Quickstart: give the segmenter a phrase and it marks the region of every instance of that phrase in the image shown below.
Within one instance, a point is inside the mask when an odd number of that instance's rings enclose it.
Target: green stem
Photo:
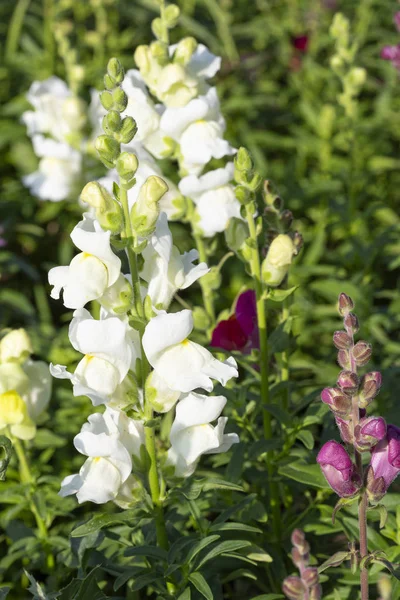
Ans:
[[[169,45],[169,32],[166,21],[165,16],[166,5],[165,4],[165,0],[161,0],[160,5],[160,18],[162,23],[161,40],[163,42],[168,45]]]
[[[263,287],[261,277],[261,267],[257,241],[256,225],[253,215],[253,203],[246,205],[246,217],[249,229],[250,237],[252,243],[250,263],[251,272],[253,277],[256,296],[257,319],[259,332],[260,351],[259,352],[259,365],[261,377],[261,399],[263,419],[264,438],[268,440],[272,439],[272,431],[271,416],[266,407],[269,403],[269,365],[268,346],[267,323],[266,304],[263,295]],[[279,490],[275,481],[273,481],[274,473],[273,463],[274,455],[273,450],[267,452],[267,467],[270,489],[270,505],[273,516],[273,525],[276,541],[279,541],[281,534],[281,524],[280,511]]]
[[[17,50],[24,19],[25,15],[30,3],[30,0],[20,0],[15,7],[9,26],[5,46],[5,62],[10,61]]]
[[[205,275],[199,279],[199,283],[201,287],[204,307],[209,318],[212,326],[214,325],[215,321],[214,296],[213,291],[209,285],[207,275]],[[207,255],[205,246],[204,241],[201,235],[192,231],[193,235],[199,255],[199,262],[203,262],[207,263]]]
[[[9,434],[18,458],[19,463],[20,477],[21,483],[33,485],[35,480],[30,470],[28,461],[22,444],[20,440]],[[39,537],[42,541],[45,547],[47,546],[48,530],[37,505],[35,499],[30,489],[28,493],[28,498],[30,509],[35,518],[39,532]],[[50,570],[54,568],[55,565],[54,558],[50,550],[46,547],[47,559],[47,565]]]
[[[281,382],[286,384],[284,390],[282,407],[286,412],[289,407],[289,395],[290,397],[289,388],[289,357],[288,352],[286,349],[282,354],[281,378]],[[281,322],[284,323],[286,322],[289,316],[289,302],[287,297],[283,302],[283,306],[281,318]]]

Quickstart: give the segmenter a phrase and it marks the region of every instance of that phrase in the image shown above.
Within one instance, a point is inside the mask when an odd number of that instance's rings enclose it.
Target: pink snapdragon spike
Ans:
[[[379,441],[384,439],[386,436],[387,429],[385,420],[381,417],[374,417],[370,417],[361,419],[355,431],[355,444],[358,450],[361,451],[369,450],[375,446]]]
[[[387,491],[390,485],[400,472],[400,428],[389,424],[387,427],[387,433],[386,438],[381,440],[372,450],[370,466],[372,473],[368,477],[367,489],[373,500],[379,500]]]
[[[338,442],[332,440],[325,443],[321,449],[317,457],[317,461],[320,465],[322,471],[330,487],[341,497],[351,497],[358,493],[361,486],[361,481],[354,465],[344,447]]]
[[[249,353],[251,349],[259,347],[259,339],[257,323],[256,304],[256,298],[254,290],[248,290],[240,294],[236,303],[235,312],[229,319],[220,321],[215,328],[212,335],[211,346],[224,349],[228,351],[237,350],[245,354]]]

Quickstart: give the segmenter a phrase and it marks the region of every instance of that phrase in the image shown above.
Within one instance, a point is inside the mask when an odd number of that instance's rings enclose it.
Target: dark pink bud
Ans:
[[[345,316],[354,308],[354,304],[352,300],[347,294],[343,293],[342,292],[339,296],[338,303],[338,307],[339,313],[343,316]]]
[[[347,331],[352,335],[353,335],[358,332],[359,328],[359,324],[358,319],[355,314],[351,313],[350,313],[345,316],[344,320],[344,324],[345,326]]]
[[[328,404],[333,412],[337,415],[341,417],[345,417],[350,415],[352,410],[352,402],[350,397],[344,393],[341,389],[335,388],[325,388],[321,394],[321,399],[324,403]]]
[[[355,445],[360,452],[369,450],[377,444],[381,440],[385,438],[386,434],[386,421],[381,417],[370,417],[361,419],[355,430]]]
[[[303,554],[301,552],[298,547],[293,547],[291,553],[292,560],[295,566],[299,568],[303,566],[304,562]]]
[[[310,588],[318,584],[319,580],[319,578],[318,569],[314,567],[307,567],[303,572],[301,576],[302,579],[308,588]]]
[[[359,407],[364,408],[369,405],[379,392],[382,382],[382,375],[378,372],[371,372],[364,375],[361,381],[359,396]]]
[[[379,442],[373,449],[371,455],[370,469],[368,473],[367,487],[368,493],[377,495],[377,488],[382,489],[382,495],[386,493],[391,483],[397,476],[400,471],[400,428],[389,424],[387,427],[387,432],[386,437]],[[383,481],[379,481],[381,477]]]
[[[291,536],[291,541],[292,545],[298,548],[302,548],[303,547],[306,540],[305,535],[303,531],[299,529],[294,529]]]
[[[357,365],[360,366],[365,366],[368,362],[372,354],[372,345],[364,341],[360,341],[352,348],[352,353]]]
[[[289,600],[304,600],[307,598],[308,592],[307,588],[299,577],[289,576],[283,582],[282,588],[283,592]]]
[[[353,444],[354,440],[351,421],[347,421],[339,417],[335,416],[335,420],[337,425],[339,429],[342,440],[346,443]]]
[[[322,447],[317,457],[317,461],[320,465],[323,473],[330,487],[341,497],[351,497],[357,494],[361,486],[361,481],[356,469],[344,447],[336,441],[331,440]]]
[[[359,385],[359,379],[356,373],[351,371],[345,370],[339,374],[338,378],[337,383],[342,390],[344,392],[349,395],[353,395],[357,392]]]
[[[351,339],[345,331],[336,331],[333,336],[333,342],[337,349],[341,350],[345,350],[348,349],[351,344]]]
[[[339,350],[337,358],[338,363],[343,369],[350,370],[351,366],[351,362],[350,357],[349,350]]]

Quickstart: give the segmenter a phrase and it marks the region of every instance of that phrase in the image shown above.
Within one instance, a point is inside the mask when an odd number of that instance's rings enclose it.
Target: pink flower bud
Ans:
[[[397,476],[400,471],[400,428],[389,424],[387,427],[387,435],[372,449],[370,467],[367,479],[367,490],[371,499],[378,500],[386,493],[391,483]]]
[[[372,354],[372,345],[364,341],[360,341],[352,348],[352,354],[358,366],[365,366],[368,362]]]
[[[342,350],[348,349],[351,344],[351,339],[345,331],[336,331],[333,336],[333,342],[337,349]]]
[[[340,417],[345,417],[350,415],[352,410],[352,402],[350,397],[344,393],[341,389],[335,388],[325,388],[321,394],[321,400],[330,407],[333,412]]]
[[[361,486],[361,479],[356,469],[344,447],[336,441],[332,440],[324,444],[317,457],[317,461],[320,465],[323,473],[330,487],[341,497],[351,497],[357,494]]]
[[[349,350],[339,350],[337,358],[338,363],[343,369],[350,370],[351,366],[350,355]]]
[[[359,328],[359,324],[358,319],[355,314],[351,313],[350,313],[345,316],[344,320],[344,324],[348,332],[353,335],[358,332]]]
[[[292,545],[298,548],[303,548],[304,544],[306,541],[305,535],[303,531],[299,529],[294,529],[291,536],[291,541]]]
[[[338,308],[339,312],[342,316],[346,316],[354,307],[354,303],[350,297],[346,294],[342,292],[339,296],[338,303]]]
[[[369,417],[361,419],[355,430],[355,446],[360,452],[369,450],[377,444],[381,440],[385,438],[386,434],[386,421],[381,417]]]
[[[318,585],[313,586],[309,592],[309,600],[321,600],[322,598],[322,588],[320,584],[316,584]]]
[[[304,600],[307,598],[308,592],[307,588],[299,577],[289,576],[283,582],[282,588],[283,592],[289,600]]]
[[[345,370],[339,374],[338,378],[337,383],[342,390],[344,392],[350,396],[354,395],[357,391],[359,386],[359,379],[356,373],[351,371]]]
[[[307,567],[303,572],[301,576],[302,579],[308,588],[310,588],[318,584],[319,580],[319,576],[318,569],[314,567]]]
[[[382,382],[382,375],[378,372],[371,372],[366,374],[365,374],[361,381],[359,396],[359,406],[362,408],[366,408],[379,392]]]
[[[353,444],[354,440],[352,428],[352,423],[351,421],[347,421],[339,417],[335,416],[335,420],[337,425],[339,429],[342,440],[346,443]]]

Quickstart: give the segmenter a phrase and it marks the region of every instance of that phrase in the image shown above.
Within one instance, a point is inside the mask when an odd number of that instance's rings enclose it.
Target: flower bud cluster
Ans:
[[[365,481],[361,481],[361,474],[344,448],[337,442],[332,440],[326,443],[319,452],[317,460],[330,486],[340,497],[351,497],[359,493],[364,485],[370,501],[378,502],[386,492],[390,484],[400,471],[400,429],[392,425],[387,425],[383,417],[367,416],[366,409],[378,394],[382,383],[382,378],[380,372],[372,371],[360,376],[357,371],[358,367],[366,366],[373,351],[370,343],[363,341],[354,342],[354,336],[359,330],[358,320],[353,311],[355,302],[343,292],[338,299],[338,310],[343,318],[344,330],[334,332],[333,342],[338,350],[338,363],[344,369],[338,374],[337,387],[324,389],[321,394],[321,399],[332,411],[342,439],[347,444],[352,445],[357,453],[371,452],[370,464],[366,471]]]
[[[41,361],[35,361],[30,358],[33,351],[31,341],[27,333],[24,329],[8,331],[0,340],[0,434],[10,435],[20,439],[29,440],[35,436],[37,419],[45,410],[49,402],[51,394],[51,380],[47,364]]]
[[[319,580],[319,576],[318,569],[309,565],[310,557],[310,547],[305,538],[304,532],[296,528],[292,533],[291,540],[293,545],[291,555],[293,562],[300,572],[300,576],[290,576],[286,578],[283,583],[282,589],[286,597],[290,600],[320,600],[322,597],[322,589]]]

